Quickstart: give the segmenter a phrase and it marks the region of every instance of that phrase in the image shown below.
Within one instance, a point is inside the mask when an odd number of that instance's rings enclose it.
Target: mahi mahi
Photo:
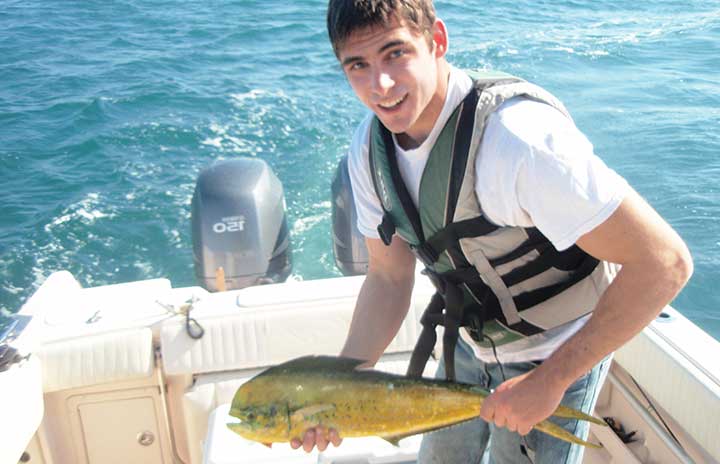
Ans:
[[[301,436],[306,429],[319,425],[336,429],[342,437],[378,436],[396,445],[400,439],[416,434],[428,432],[477,418],[483,402],[490,392],[475,385],[423,378],[418,379],[372,370],[356,370],[363,360],[326,356],[306,356],[269,368],[242,385],[237,391],[231,404],[230,415],[239,419],[240,423],[227,423],[230,429],[245,438],[263,443],[286,442]],[[592,447],[600,446],[582,440],[554,423],[546,420],[534,426],[537,430],[569,442]],[[554,413],[555,417],[583,420],[606,426],[602,421],[575,409],[559,406]]]

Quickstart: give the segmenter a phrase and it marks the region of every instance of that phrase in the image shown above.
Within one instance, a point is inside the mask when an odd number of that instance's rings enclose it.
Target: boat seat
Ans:
[[[163,321],[160,333],[163,364],[167,375],[201,374],[215,372],[259,368],[277,364],[293,358],[311,354],[337,354],[343,346],[354,310],[355,298],[321,299],[306,303],[268,305],[257,308],[236,308],[232,311],[204,316],[200,311],[192,315],[204,329],[204,335],[199,339],[193,339],[187,334],[184,319],[179,318]],[[418,298],[411,306],[409,313],[387,352],[405,352],[413,349],[421,328],[419,321],[427,300]]]
[[[44,393],[73,388],[90,386],[102,383],[131,380],[148,377],[152,374],[154,366],[154,357],[152,341],[152,332],[150,328],[135,328],[55,341],[41,345],[35,353],[41,361],[43,386]]]

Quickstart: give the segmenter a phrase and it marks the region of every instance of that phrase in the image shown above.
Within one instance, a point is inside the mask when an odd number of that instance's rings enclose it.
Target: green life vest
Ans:
[[[415,207],[400,175],[392,135],[376,117],[371,124],[369,158],[375,190],[384,210],[383,221],[377,228],[384,243],[389,244],[394,232],[400,236],[424,264],[440,295],[428,308],[422,324],[434,329],[436,323],[451,327],[444,343],[453,347],[458,325],[465,327],[476,342],[482,345],[500,345],[533,335],[576,319],[592,311],[599,298],[598,283],[609,284],[612,277],[596,259],[575,246],[561,252],[536,228],[500,227],[487,220],[475,194],[475,162],[488,117],[507,100],[520,96],[548,104],[569,116],[562,103],[543,89],[506,73],[470,73],[474,83],[473,88],[448,119],[430,153],[420,181],[419,208]]]

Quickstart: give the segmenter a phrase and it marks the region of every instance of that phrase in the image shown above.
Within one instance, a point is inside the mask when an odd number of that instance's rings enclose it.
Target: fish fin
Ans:
[[[392,445],[396,447],[399,447],[399,441],[406,437],[411,435],[405,435],[401,436],[393,436],[379,437],[386,441]]]
[[[366,362],[365,360],[351,358],[332,356],[303,356],[269,368],[257,376],[257,377],[279,372],[286,373],[309,370],[314,371],[322,370],[343,371],[352,371],[358,366]]]
[[[592,448],[602,448],[602,445],[599,445],[589,442],[583,440],[559,426],[547,420],[545,420],[535,426],[534,428],[542,432],[564,441]]]
[[[421,434],[432,432],[437,430],[449,428],[467,421],[473,420],[476,418],[472,418],[461,421],[448,424],[440,425],[414,431],[412,433],[392,435],[379,436],[384,440],[395,446],[399,446],[399,441],[405,438],[416,435]]]
[[[606,422],[593,416],[586,414],[581,411],[575,409],[560,405],[555,411],[552,415],[556,417],[562,418],[582,420],[594,423],[603,426],[607,426]]]
[[[332,410],[335,410],[336,406],[333,404],[317,404],[315,405],[307,406],[299,409],[293,412],[291,416],[293,422],[299,422],[310,421],[311,417],[320,413]]]

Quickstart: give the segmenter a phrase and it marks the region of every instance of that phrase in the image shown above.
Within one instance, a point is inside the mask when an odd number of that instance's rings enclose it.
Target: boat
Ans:
[[[57,464],[73,463],[223,464],[238,463],[408,464],[415,462],[421,436],[405,438],[397,447],[375,437],[345,439],[340,447],[306,453],[281,443],[270,448],[243,439],[227,429],[229,404],[238,386],[266,368],[302,355],[338,353],[344,341],[362,280],[363,258],[360,236],[351,228],[354,220],[346,168],[341,162],[333,186],[333,224],[336,261],[344,276],[313,280],[289,279],[291,265],[283,196],[279,183],[265,163],[255,158],[215,164],[200,174],[193,199],[193,243],[197,286],[173,287],[170,280],[162,278],[84,288],[69,271],[53,272],[12,318],[12,322],[0,336],[0,441],[0,464],[28,463]],[[584,463],[720,463],[720,442],[714,434],[720,427],[720,343],[669,306],[650,325],[617,352],[594,412],[613,427],[592,426],[589,440],[603,447],[585,450]],[[403,374],[420,331],[419,319],[434,289],[427,278],[418,273],[408,316],[376,368]],[[437,363],[431,358],[424,375],[432,376]]]

